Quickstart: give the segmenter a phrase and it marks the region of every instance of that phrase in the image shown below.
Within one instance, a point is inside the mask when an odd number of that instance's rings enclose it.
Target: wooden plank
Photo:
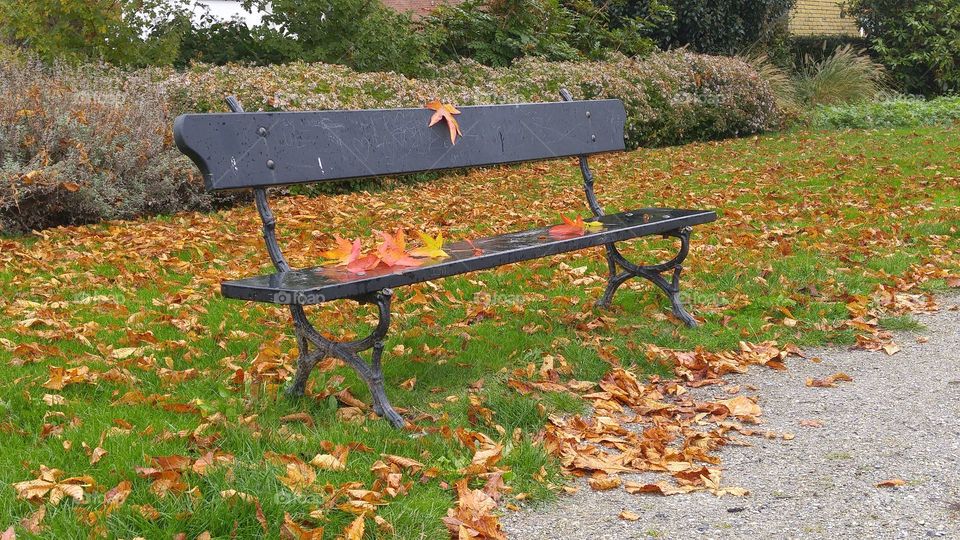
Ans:
[[[588,232],[582,236],[554,238],[547,227],[474,240],[445,244],[443,248],[449,255],[446,259],[428,260],[421,266],[392,268],[381,266],[363,274],[352,273],[342,267],[320,267],[223,282],[221,286],[222,293],[229,298],[284,304],[314,304],[344,298],[350,298],[376,291],[543,257],[648,235],[654,235],[686,227],[715,221],[717,217],[714,211],[661,209],[642,209],[602,217],[596,220],[603,224],[602,230]]]
[[[590,154],[624,149],[625,110],[620,100],[597,100],[564,102],[460,107],[461,114],[457,116],[463,136],[452,146],[445,122],[428,128],[433,111],[423,108],[346,111],[221,113],[182,115],[175,120],[174,133],[177,146],[196,163],[203,174],[208,190],[218,190],[281,185],[409,173],[439,169],[470,167]]]

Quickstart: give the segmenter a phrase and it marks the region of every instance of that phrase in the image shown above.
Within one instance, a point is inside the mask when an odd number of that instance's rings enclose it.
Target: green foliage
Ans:
[[[430,62],[430,51],[433,47],[432,34],[428,32],[417,32],[409,14],[402,14],[386,7],[378,0],[244,0],[245,7],[255,6],[267,12],[262,24],[279,28],[279,33],[288,39],[291,50],[285,54],[288,60],[297,59],[305,61],[345,64],[359,71],[393,71],[411,75],[421,73]]]
[[[488,66],[504,66],[523,56],[536,56],[554,60],[570,60],[580,57],[600,59],[610,52],[619,52],[631,56],[646,56],[656,44],[662,49],[689,47],[699,52],[732,54],[757,43],[770,43],[783,39],[786,34],[786,17],[795,0],[739,0],[731,2],[716,2],[701,0],[562,0],[469,0],[462,5],[441,7],[427,22],[427,26],[437,29],[441,40],[439,60],[444,61],[468,57]]]
[[[675,26],[670,36],[660,46],[689,46],[695,51],[713,54],[735,54],[758,42],[767,42],[786,34],[787,17],[796,0],[732,0],[720,2],[713,0],[664,0],[675,12]]]
[[[845,5],[846,11],[855,16],[866,32],[874,51],[888,68],[900,89],[906,92],[927,95],[942,93],[960,92],[960,3],[955,0],[848,0]]]
[[[262,65],[282,63],[294,58],[297,47],[293,42],[265,24],[250,28],[244,21],[236,19],[223,21],[204,15],[199,24],[191,25],[184,33],[180,44],[178,58],[173,62],[176,67],[184,67],[192,61],[220,65],[233,62]]]
[[[438,59],[442,61],[470,58],[488,66],[507,66],[515,59],[525,56],[537,56],[552,60],[572,60],[578,57],[578,51],[568,42],[572,34],[574,15],[554,0],[468,0],[462,4],[441,6],[425,25],[437,29],[441,37]]]
[[[903,98],[848,105],[824,106],[816,108],[810,115],[809,124],[815,128],[838,129],[855,128],[859,129],[880,128],[909,128],[930,125],[952,125],[960,122],[960,97],[940,97],[930,100]]]
[[[76,61],[102,60],[119,65],[150,65],[169,64],[176,55],[179,44],[179,32],[158,32],[162,28],[169,28],[172,21],[186,17],[187,5],[181,0],[32,0],[28,2],[17,0],[0,0],[0,39],[18,46],[28,47],[48,62],[57,59]]]

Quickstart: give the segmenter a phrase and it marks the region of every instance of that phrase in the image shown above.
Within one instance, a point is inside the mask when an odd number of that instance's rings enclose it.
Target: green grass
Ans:
[[[879,321],[879,325],[884,329],[896,331],[921,331],[926,329],[926,326],[919,322],[913,317],[909,315],[901,315],[899,316],[894,316],[881,318]]]
[[[447,535],[440,519],[455,500],[452,487],[473,455],[443,426],[479,431],[505,444],[502,466],[513,491],[505,502],[549,500],[562,480],[559,467],[537,441],[548,415],[583,413],[585,401],[570,392],[520,394],[507,384],[511,378],[525,379],[528,364],[536,374],[548,354],[567,378],[597,382],[615,361],[644,374],[670,375],[671,367],[647,360],[646,347],[723,350],[766,339],[806,346],[855,343],[855,333],[844,326],[849,298],[868,295],[924,264],[956,272],[960,266],[960,177],[955,158],[960,147],[956,129],[922,128],[865,132],[801,132],[632,153],[595,160],[599,194],[611,210],[650,205],[717,208],[720,222],[697,228],[682,281],[684,300],[704,324],[688,330],[669,318],[667,300],[647,283],[627,283],[606,313],[591,307],[603,288],[605,261],[598,249],[448,279],[398,290],[385,364],[388,392],[396,406],[435,417],[422,422],[431,431],[415,438],[372,419],[358,424],[339,421],[334,397],[291,401],[277,395],[278,385],[257,393],[231,385],[232,366],[249,367],[263,343],[276,343],[288,361],[296,353],[285,310],[236,302],[216,295],[216,282],[264,266],[252,211],[241,215],[243,226],[218,213],[49,232],[49,237],[6,238],[0,260],[0,377],[0,483],[0,529],[17,522],[35,510],[7,485],[33,478],[40,465],[62,469],[67,476],[90,475],[96,482],[85,504],[48,505],[44,537],[81,537],[91,529],[81,513],[101,511],[104,492],[123,480],[133,481],[133,492],[125,505],[98,520],[108,536],[159,538],[176,534],[250,537],[263,534],[251,506],[224,500],[219,491],[235,489],[258,497],[274,537],[286,512],[299,521],[323,504],[326,496],[297,497],[279,482],[280,469],[263,458],[266,452],[289,453],[309,461],[327,440],[336,444],[363,443],[370,451],[352,451],[345,471],[318,473],[317,485],[374,484],[370,468],[382,453],[407,456],[437,470],[436,478],[411,477],[411,491],[377,510],[397,528],[396,538],[439,538]],[[523,167],[443,178],[427,183],[400,183],[371,195],[340,196],[335,206],[322,197],[307,202],[309,217],[279,222],[288,254],[324,246],[311,231],[318,229],[365,237],[380,215],[402,224],[443,224],[445,236],[456,238],[499,232],[583,210],[575,171],[568,162],[556,162],[544,171]],[[203,476],[187,472],[184,480],[198,491],[157,497],[135,471],[153,457],[175,454],[197,457],[211,448],[235,455],[235,464]],[[343,336],[369,332],[371,310],[345,302],[312,311],[321,331]],[[92,384],[71,384],[58,393],[42,388],[51,367],[82,365],[102,374],[112,369],[135,378],[102,376]],[[314,388],[348,389],[364,402],[370,395],[351,370],[340,368],[313,375]],[[650,261],[669,256],[673,242],[648,238],[623,249],[629,257]],[[355,517],[333,506],[316,523],[334,537]],[[126,404],[120,398],[133,390],[177,404],[190,404],[197,412],[173,412],[157,400]],[[492,412],[492,424],[471,424],[470,393]],[[166,381],[163,369],[196,369],[199,376],[176,384]],[[918,330],[910,317],[885,317],[880,325],[893,330]],[[307,411],[316,425],[282,424],[281,416]],[[924,291],[942,290],[947,281],[937,276],[917,285]],[[92,466],[82,444],[109,452]],[[143,347],[129,358],[113,358],[112,349]],[[160,517],[147,520],[135,506],[152,504]],[[43,394],[61,394],[67,403],[48,407]],[[330,211],[333,206],[353,212],[347,220]],[[418,291],[429,298],[425,305],[409,302]],[[367,209],[368,200],[387,201],[378,211]],[[412,390],[399,389],[400,382],[416,377]],[[42,321],[26,328],[18,324],[33,317]],[[40,346],[39,355],[16,346]],[[137,336],[150,331],[156,344]],[[376,537],[371,519],[366,537]]]

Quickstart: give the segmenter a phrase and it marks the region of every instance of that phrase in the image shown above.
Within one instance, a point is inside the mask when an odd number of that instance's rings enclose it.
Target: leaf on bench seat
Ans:
[[[412,257],[406,250],[406,243],[404,233],[402,229],[397,229],[394,235],[384,232],[380,232],[382,242],[378,249],[379,259],[388,266],[419,266],[421,262]]]
[[[356,260],[360,257],[361,245],[360,240],[356,239],[352,242],[337,235],[334,236],[336,244],[336,248],[321,252],[321,257],[328,260],[324,264],[329,265],[344,266],[348,265]]]
[[[597,230],[602,229],[603,225],[597,221],[586,222],[578,215],[574,221],[566,216],[560,215],[564,223],[550,228],[550,232],[551,236],[560,237],[582,236],[588,229],[593,230]]]
[[[397,229],[394,235],[386,232],[379,232],[382,240],[375,254],[372,253],[354,260],[347,264],[347,269],[354,273],[363,273],[374,269],[382,264],[388,267],[401,266],[413,267],[421,265],[422,261],[413,257],[406,250],[405,236],[402,229]]]
[[[443,249],[443,240],[442,233],[438,233],[435,239],[422,232],[417,232],[418,235],[425,246],[417,248],[410,251],[410,255],[415,257],[438,258],[444,258],[450,256]]]

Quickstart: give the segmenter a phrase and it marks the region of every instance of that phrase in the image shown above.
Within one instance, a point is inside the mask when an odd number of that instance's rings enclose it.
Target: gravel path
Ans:
[[[508,514],[502,519],[509,537],[524,540],[548,539],[707,538],[960,538],[960,296],[940,298],[942,310],[916,317],[927,328],[914,333],[899,333],[896,340],[903,350],[891,358],[881,353],[832,349],[805,351],[809,358],[820,357],[822,362],[792,358],[787,372],[754,369],[748,374],[730,378],[731,383],[756,386],[766,423],[760,427],[797,435],[789,441],[751,437],[752,447],[729,446],[723,450],[724,485],[748,488],[749,497],[719,497],[706,493],[673,496],[631,495],[621,489],[595,493],[584,483],[576,494],[562,497],[556,504]],[[806,388],[806,378],[822,378],[841,371],[851,375],[854,382],[841,382],[834,388]],[[876,483],[897,478],[908,482],[900,488],[877,488]],[[617,517],[625,509],[640,515],[640,520],[630,522]],[[818,420],[823,427],[806,427],[800,420]],[[663,478],[624,476],[624,480]],[[706,390],[716,396],[720,388]]]

